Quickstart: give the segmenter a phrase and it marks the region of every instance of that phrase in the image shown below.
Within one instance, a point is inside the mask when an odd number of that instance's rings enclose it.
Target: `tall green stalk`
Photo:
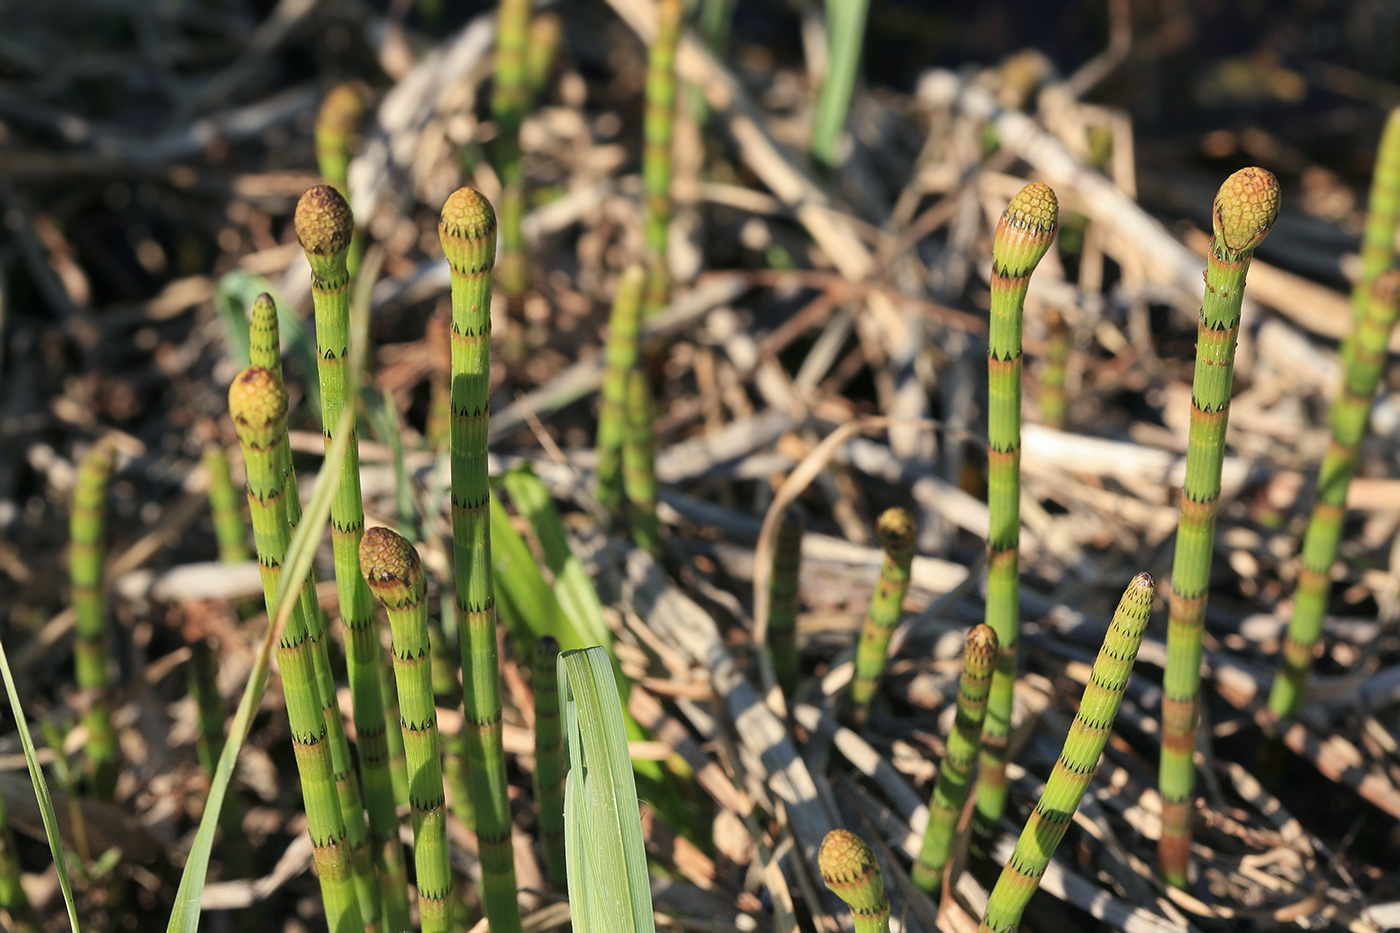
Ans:
[[[845,829],[836,829],[829,832],[823,841],[818,854],[818,869],[824,883],[850,907],[855,933],[890,933],[890,906],[881,871],[870,846],[859,836]]]
[[[493,933],[519,933],[521,924],[516,892],[502,732],[502,709],[489,526],[490,494],[487,467],[491,333],[490,302],[496,243],[496,215],[489,202],[476,189],[460,188],[449,197],[442,210],[439,230],[442,247],[451,271],[452,325],[452,420],[450,444],[452,516],[458,630],[464,674],[464,705],[471,793],[483,871],[482,903]]]
[[[499,279],[502,287],[513,299],[523,295],[528,288],[528,268],[525,254],[522,227],[525,200],[523,154],[520,138],[520,130],[529,104],[530,94],[527,66],[527,53],[532,3],[528,0],[500,0],[498,7],[495,76],[491,104],[498,135],[495,141],[495,168],[502,184],[500,227],[502,240],[499,261]]]
[[[229,462],[223,447],[218,442],[212,442],[205,447],[202,460],[209,477],[209,499],[220,560],[225,563],[243,563],[250,559],[239,494],[232,479]]]
[[[1046,322],[1049,330],[1046,353],[1040,379],[1040,407],[1042,417],[1046,425],[1058,430],[1063,429],[1066,420],[1067,402],[1065,391],[1066,373],[1070,347],[1070,330],[1061,312],[1053,307],[1045,311]]]
[[[1377,150],[1360,253],[1361,273],[1354,286],[1352,294],[1354,316],[1358,325],[1366,312],[1370,297],[1371,283],[1391,265],[1394,257],[1394,241],[1400,216],[1400,108],[1395,108],[1389,113]]]
[[[1128,586],[1115,613],[1081,699],[1080,706],[1044,790],[994,888],[978,933],[1016,933],[1023,911],[1033,895],[1092,778],[1110,734],[1151,612],[1155,587],[1151,575],[1140,572]]]
[[[629,374],[638,367],[638,340],[641,303],[646,274],[642,266],[633,264],[624,271],[617,285],[611,312],[605,358],[605,367],[599,406],[597,438],[597,501],[611,515],[616,515],[622,503],[623,487],[622,452],[627,429],[627,387]]]
[[[1283,645],[1283,665],[1272,684],[1268,707],[1281,717],[1294,717],[1298,712],[1320,634],[1330,588],[1330,572],[1337,555],[1343,527],[1347,491],[1354,476],[1373,398],[1387,359],[1387,344],[1400,307],[1400,269],[1389,269],[1375,279],[1366,312],[1344,349],[1344,374],[1330,413],[1332,440],[1324,458],[1317,481],[1316,498],[1303,542],[1302,561],[1292,616]]]
[[[666,304],[670,288],[666,261],[668,233],[673,211],[671,188],[673,170],[672,147],[675,126],[676,94],[675,57],[685,12],[683,0],[658,0],[656,31],[649,50],[644,122],[643,173],[645,196],[645,244],[648,257],[648,279],[644,314],[649,317]]]
[[[1172,573],[1163,704],[1163,733],[1159,779],[1163,810],[1163,827],[1159,845],[1159,871],[1167,883],[1185,886],[1190,853],[1192,800],[1195,776],[1193,761],[1203,633],[1232,383],[1233,366],[1245,280],[1253,253],[1273,224],[1279,209],[1279,188],[1274,175],[1260,168],[1245,168],[1231,175],[1218,190],[1213,209],[1213,240],[1207,266],[1205,291],[1199,322],[1186,471]]]
[[[432,678],[426,578],[417,552],[409,541],[388,528],[376,527],[366,532],[359,544],[360,563],[365,580],[386,609],[392,633],[392,652],[400,702],[402,736],[406,753],[420,917],[423,933],[443,933],[452,929],[452,881],[449,865],[446,826],[447,815]]]
[[[103,570],[105,559],[106,500],[116,452],[112,441],[104,438],[93,444],[79,467],[70,516],[70,576],[76,636],[74,654],[82,720],[89,734],[85,749],[90,793],[99,800],[113,800],[118,769],[119,745],[111,717],[108,665],[110,656],[103,590]]]
[[[333,186],[345,197],[349,198],[348,179],[352,140],[365,111],[366,103],[362,90],[354,82],[344,82],[333,87],[323,101],[317,116],[314,130],[318,168],[325,182]],[[347,266],[352,277],[357,273],[363,249],[363,235],[356,230],[347,257]]]
[[[562,24],[558,15],[551,10],[533,17],[529,25],[528,38],[525,52],[524,77],[529,101],[533,102],[537,99],[549,77],[562,39]]]
[[[207,636],[197,635],[190,640],[191,657],[188,663],[187,680],[190,695],[195,699],[199,731],[195,746],[201,765],[210,778],[214,776],[225,742],[225,727],[228,717],[218,691],[217,674],[216,642]],[[225,862],[237,877],[244,876],[253,869],[252,853],[246,834],[242,831],[244,811],[238,796],[226,796],[218,817],[225,848]]]
[[[884,671],[889,642],[902,615],[902,605],[909,585],[912,563],[916,548],[917,523],[906,509],[896,507],[887,510],[877,519],[877,533],[884,552],[878,581],[857,643],[854,678],[850,694],[852,722],[861,727],[868,717],[869,707]]]
[[[781,516],[775,532],[769,591],[769,609],[767,641],[776,679],[785,696],[792,698],[798,686],[800,669],[796,640],[796,623],[800,582],[802,540],[805,533],[805,523],[800,513],[790,506]]]
[[[990,836],[1000,822],[1006,803],[1006,761],[1019,638],[1019,571],[1022,337],[1023,304],[1031,275],[1055,237],[1059,207],[1053,190],[1038,181],[1022,188],[1011,200],[1001,217],[994,235],[988,361],[989,382],[988,421],[988,579],[984,621],[996,632],[1000,651],[988,701],[980,760],[976,822],[979,835]]]
[[[342,815],[315,668],[315,652],[302,603],[298,603],[280,637],[276,654],[282,680],[311,840],[329,928],[332,933],[357,933],[372,928],[364,923],[352,874],[345,821]],[[229,409],[244,452],[247,476],[247,493],[268,612],[274,610],[281,571],[292,532],[285,506],[285,469],[279,452],[286,429],[287,395],[280,379],[266,369],[251,366],[238,375],[229,390]]]
[[[661,548],[659,521],[657,517],[657,484],[655,470],[655,446],[652,422],[652,394],[646,372],[638,366],[628,373],[626,389],[626,431],[623,448],[624,489],[629,505],[629,514],[633,541],[636,546],[658,556]]]
[[[534,656],[532,682],[535,705],[535,758],[534,787],[547,870],[556,884],[562,887],[567,885],[567,867],[564,819],[564,770],[562,728],[560,717],[557,664],[560,651],[559,642],[550,635],[537,640]]]
[[[811,154],[818,164],[827,169],[835,168],[838,163],[837,148],[847,117],[859,68],[869,0],[826,0],[826,13],[829,55],[827,73],[820,91],[811,138]]]
[[[998,642],[995,632],[984,623],[972,628],[967,637],[954,722],[929,805],[929,819],[919,856],[913,867],[911,876],[915,884],[930,894],[936,894],[942,885],[944,870],[952,854],[958,820],[970,790],[979,747],[992,675],[998,654]]]
[[[374,623],[373,599],[359,569],[358,548],[364,525],[359,472],[358,447],[354,426],[331,510],[332,541],[340,614],[346,629],[345,646],[369,830],[385,921],[389,929],[403,929],[409,924],[406,877],[389,766],[380,669],[387,662]],[[317,185],[305,192],[298,202],[294,217],[295,231],[311,265],[324,439],[329,448],[344,410],[355,405],[358,387],[348,382],[350,277],[345,263],[354,228],[350,207],[337,190],[329,185]]]
[[[336,695],[336,689],[325,636],[328,624],[316,593],[316,575],[313,570],[304,582],[299,594],[300,609],[306,622],[313,649],[313,660],[332,759],[340,808],[346,827],[346,839],[362,915],[371,924],[377,924],[381,913],[380,894],[371,858],[368,830],[359,779],[351,753]],[[265,368],[280,380],[282,371],[279,325],[276,306],[270,295],[264,293],[255,300],[250,311],[250,355],[253,366]],[[301,519],[301,504],[288,436],[284,430],[279,445],[279,456],[285,475],[285,493],[283,500],[290,529],[295,530]]]

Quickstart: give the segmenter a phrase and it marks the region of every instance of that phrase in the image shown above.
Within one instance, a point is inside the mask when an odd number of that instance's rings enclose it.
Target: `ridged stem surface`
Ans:
[[[386,609],[392,634],[392,654],[400,704],[400,725],[406,757],[422,933],[445,933],[452,928],[452,883],[448,857],[446,806],[432,677],[426,579],[418,553],[406,539],[387,528],[372,528],[364,535],[359,546],[361,568],[368,585]]]
[[[206,446],[201,459],[209,477],[209,490],[208,494],[220,561],[227,563],[242,563],[250,559],[239,492],[233,481],[227,456],[222,446],[215,442]]]
[[[851,910],[855,933],[890,933],[890,907],[880,868],[870,847],[861,837],[844,829],[836,829],[829,832],[823,841],[818,854],[818,868],[823,881]]]
[[[539,813],[540,832],[545,850],[546,865],[550,878],[562,889],[567,883],[566,846],[564,831],[564,783],[563,736],[560,715],[557,666],[560,649],[558,641],[549,635],[537,640],[532,675],[533,694],[535,705],[535,757],[534,790]]]
[[[623,448],[624,489],[628,502],[633,542],[639,548],[656,555],[660,554],[661,547],[659,522],[657,516],[657,483],[655,471],[655,446],[652,421],[652,395],[646,372],[638,366],[628,373],[626,389],[626,431]]]
[[[345,630],[345,647],[364,798],[386,929],[406,929],[408,922],[407,880],[390,775],[380,671],[387,662],[376,630],[373,600],[359,568],[358,549],[364,526],[357,440],[352,420],[350,439],[331,509],[332,542],[339,607]],[[346,259],[354,225],[349,205],[333,186],[319,185],[307,190],[298,202],[294,218],[296,232],[311,267],[323,431],[327,449],[335,441],[334,432],[344,412],[356,404],[359,388],[349,383],[350,279]]]
[[[1208,261],[1203,302],[1199,320],[1186,470],[1172,572],[1163,703],[1163,732],[1159,780],[1163,809],[1163,829],[1159,844],[1159,869],[1166,882],[1184,887],[1190,850],[1192,801],[1195,776],[1193,761],[1203,635],[1232,383],[1233,367],[1245,281],[1254,250],[1267,234],[1277,215],[1280,194],[1275,177],[1263,169],[1247,168],[1230,175],[1217,194],[1213,211],[1214,235]]]
[[[805,523],[800,513],[790,507],[783,514],[776,528],[769,589],[769,610],[767,640],[776,679],[785,696],[792,698],[798,685],[800,670],[796,639],[796,621],[799,601],[802,541],[805,531]]]
[[[1371,285],[1380,274],[1392,265],[1394,257],[1394,240],[1400,215],[1400,108],[1395,108],[1389,114],[1379,142],[1368,201],[1366,218],[1360,252],[1361,271],[1352,293],[1354,317],[1358,323],[1365,314],[1369,300]]]
[[[471,794],[483,870],[483,905],[493,933],[519,933],[521,923],[516,892],[502,730],[502,707],[489,527],[490,493],[487,466],[491,334],[490,301],[496,242],[496,216],[487,199],[472,188],[461,188],[448,198],[441,215],[439,234],[451,272],[452,320],[452,420],[450,444],[453,541],[459,638],[462,654],[467,756]]]
[[[1283,664],[1272,685],[1268,705],[1278,716],[1292,718],[1298,713],[1320,635],[1330,589],[1330,571],[1336,560],[1343,529],[1347,491],[1355,472],[1371,406],[1387,357],[1387,346],[1400,306],[1400,270],[1390,269],[1375,279],[1366,313],[1345,347],[1343,379],[1330,410],[1331,440],[1318,476],[1315,502],[1303,541],[1302,560],[1293,609],[1282,650]]]
[[[1070,330],[1062,314],[1056,309],[1046,309],[1046,320],[1049,332],[1046,354],[1040,380],[1040,405],[1042,417],[1046,425],[1058,430],[1064,428],[1067,410],[1067,401],[1065,393],[1066,374],[1070,347]]]
[[[886,510],[877,520],[877,533],[884,551],[878,579],[857,643],[854,675],[850,695],[852,721],[858,726],[863,725],[868,717],[869,707],[884,671],[889,642],[902,615],[902,605],[909,585],[912,563],[916,548],[917,526],[910,512],[898,507]]]
[[[530,99],[527,69],[527,53],[532,7],[530,0],[500,0],[497,15],[497,35],[494,83],[491,104],[498,134],[495,144],[495,166],[502,184],[500,212],[501,248],[499,275],[501,287],[512,297],[523,295],[529,285],[522,229],[524,206],[524,173],[520,131]]]
[[[1000,652],[989,695],[980,760],[976,820],[979,836],[993,834],[1006,807],[1005,769],[1019,641],[1019,497],[1020,493],[1022,334],[1024,302],[1031,274],[1054,240],[1058,219],[1058,202],[1052,189],[1039,182],[1027,185],[1014,196],[1001,216],[994,236],[988,362],[988,500],[989,514],[987,595],[984,620],[997,634]]]
[[[609,515],[616,516],[622,503],[623,491],[622,453],[627,427],[627,385],[629,374],[638,368],[638,341],[642,291],[647,276],[641,265],[634,264],[626,269],[619,280],[611,311],[599,408],[597,439],[597,500]]]
[[[351,149],[353,137],[365,112],[366,102],[360,89],[354,83],[346,82],[335,86],[327,94],[318,113],[314,131],[318,168],[324,181],[334,187],[348,199],[348,170],[352,154]],[[347,267],[352,277],[357,273],[363,251],[363,233],[355,230],[347,257]]]
[[[1151,576],[1143,572],[1133,579],[1120,601],[1095,662],[1061,755],[1055,764],[1041,796],[995,886],[978,933],[1016,933],[1023,912],[1032,897],[1091,780],[1108,739],[1151,613],[1155,586]]]
[[[338,797],[344,822],[351,867],[360,901],[361,913],[369,924],[377,924],[380,913],[380,894],[369,847],[369,838],[359,779],[350,750],[336,694],[336,688],[326,640],[327,620],[316,593],[316,574],[314,568],[303,582],[299,598],[312,646],[313,660],[332,759]],[[281,380],[282,370],[279,324],[275,304],[270,295],[264,293],[255,300],[250,311],[250,355],[253,366],[266,369]],[[293,534],[301,519],[301,507],[296,474],[292,464],[289,440],[284,430],[279,447],[279,455],[285,476],[283,501],[289,526]]]
[[[645,243],[648,254],[664,268],[672,206],[670,189],[672,178],[672,145],[675,124],[676,86],[675,63],[677,47],[685,10],[683,0],[658,0],[656,31],[649,49],[644,124],[643,174],[646,210]]]
[[[74,656],[83,723],[89,733],[85,748],[90,795],[107,802],[113,799],[117,779],[119,747],[110,712],[109,645],[102,583],[105,558],[106,502],[116,451],[111,442],[105,439],[93,444],[79,467],[70,516],[70,577],[75,626]]]
[[[353,875],[315,669],[314,650],[303,607],[299,601],[280,637],[276,654],[281,677],[314,857],[329,929],[334,933],[356,933],[377,927],[364,923]],[[229,390],[229,406],[245,458],[248,500],[268,613],[274,612],[282,566],[290,542],[291,528],[285,509],[285,470],[279,453],[286,428],[287,395],[280,379],[268,370],[252,366],[240,373]]]
[[[981,623],[970,631],[966,643],[954,722],[929,804],[929,819],[919,856],[912,869],[911,876],[916,885],[930,894],[937,893],[942,883],[944,869],[952,854],[958,820],[970,790],[977,759],[990,684],[998,653],[998,643],[994,630]]]

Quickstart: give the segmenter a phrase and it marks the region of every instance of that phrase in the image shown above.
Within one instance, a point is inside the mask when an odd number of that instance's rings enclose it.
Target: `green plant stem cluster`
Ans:
[[[1163,732],[1159,776],[1164,826],[1159,844],[1159,869],[1168,884],[1185,885],[1190,851],[1195,739],[1203,632],[1222,473],[1235,352],[1245,280],[1254,251],[1272,227],[1279,208],[1279,185],[1272,174],[1257,167],[1234,172],[1222,185],[1213,204],[1214,237],[1208,259],[1204,297],[1199,321],[1186,470],[1172,574],[1163,705]]]

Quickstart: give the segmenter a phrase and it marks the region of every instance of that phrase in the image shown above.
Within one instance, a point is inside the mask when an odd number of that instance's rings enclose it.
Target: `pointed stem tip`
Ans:
[[[1231,174],[1222,185],[1215,199],[1213,211],[1213,227],[1216,238],[1235,257],[1252,252],[1266,236],[1277,218],[1280,205],[1280,191],[1278,181],[1270,171],[1256,167],[1248,167]]]

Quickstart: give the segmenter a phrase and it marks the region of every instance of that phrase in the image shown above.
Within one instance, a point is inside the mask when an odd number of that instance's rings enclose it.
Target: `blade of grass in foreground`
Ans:
[[[314,555],[328,521],[341,464],[345,458],[354,411],[349,408],[343,415],[335,441],[328,450],[309,503],[289,545],[278,589],[276,610],[255,656],[249,680],[229,728],[226,742],[210,784],[203,814],[184,867],[166,933],[198,933],[201,913],[201,899],[218,824],[218,814],[222,809],[238,755],[247,736],[265,689],[271,656],[279,634],[299,600],[302,582],[310,571]]]
[[[568,878],[574,933],[654,933],[655,928],[639,811],[623,720],[608,653],[598,646],[565,653],[558,658],[558,676],[568,761],[565,788],[565,828]]]
[[[79,926],[71,884],[67,873],[66,862],[58,832],[57,819],[17,691],[2,641],[0,644],[0,669],[12,713],[15,719],[32,785],[38,802],[48,844],[51,852],[70,923],[72,933],[79,933]]]

